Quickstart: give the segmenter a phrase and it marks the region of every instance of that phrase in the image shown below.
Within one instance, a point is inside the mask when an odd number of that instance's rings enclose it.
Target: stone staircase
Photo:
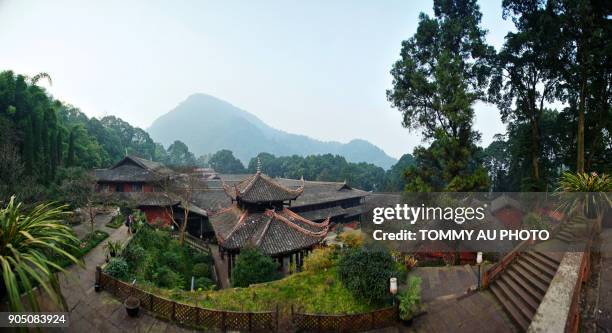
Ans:
[[[490,290],[512,319],[519,329],[526,331],[529,326],[536,311],[549,286],[549,285],[557,270],[563,253],[549,252],[542,252],[534,250],[530,250],[519,254],[503,273],[491,283]]]
[[[554,237],[554,239],[557,239],[566,243],[571,243],[575,241],[577,237],[582,233],[583,222],[580,218],[576,218],[563,223],[560,227],[559,231]]]

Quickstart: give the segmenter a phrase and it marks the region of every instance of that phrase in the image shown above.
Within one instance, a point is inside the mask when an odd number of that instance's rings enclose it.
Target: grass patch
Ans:
[[[168,298],[190,304],[196,304],[201,307],[237,311],[269,311],[275,309],[277,304],[283,309],[287,310],[292,306],[309,313],[342,314],[372,311],[377,308],[357,299],[343,286],[337,276],[337,271],[335,267],[323,271],[315,272],[305,272],[297,273],[276,281],[254,285],[247,288],[233,288],[216,291],[203,291],[191,292],[164,290],[158,289],[151,286],[142,286],[146,289]]]
[[[120,226],[124,224],[126,219],[122,214],[119,214],[116,216],[110,221],[106,224],[106,228],[107,227],[115,229],[119,228]]]

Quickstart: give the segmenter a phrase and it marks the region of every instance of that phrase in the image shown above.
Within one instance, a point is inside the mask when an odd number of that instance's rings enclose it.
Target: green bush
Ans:
[[[199,263],[212,264],[212,258],[211,256],[204,253],[198,252],[193,256],[193,260],[195,263]]]
[[[124,216],[120,214],[116,216],[105,225],[110,228],[116,229],[118,228],[125,223],[126,217],[125,218]]]
[[[401,290],[398,296],[399,304],[399,313],[400,319],[404,320],[408,320],[412,318],[420,309],[421,296],[421,278],[412,276],[408,281],[406,289]]]
[[[122,255],[126,261],[132,269],[142,264],[144,259],[146,256],[146,251],[139,245],[135,244],[131,244],[126,248],[124,249]]]
[[[526,215],[523,220],[523,229],[532,230],[549,230],[549,224],[543,219],[541,215],[531,212]]]
[[[196,290],[201,288],[203,290],[208,290],[213,289],[211,288],[215,286],[215,283],[210,279],[206,277],[199,277],[195,279],[195,284],[194,289],[196,289]]]
[[[277,279],[279,275],[277,271],[278,265],[274,260],[257,249],[253,248],[244,248],[238,256],[235,267],[232,273],[232,285],[235,287],[247,287],[252,284],[271,281]]]
[[[193,276],[198,277],[210,277],[211,273],[209,265],[204,263],[199,263],[194,265],[192,272]]]
[[[333,267],[334,264],[333,251],[334,250],[328,247],[326,248],[320,248],[316,249],[309,254],[304,260],[304,270],[316,272]]]
[[[408,273],[408,268],[403,264],[399,262],[396,262],[395,266],[395,270],[397,273],[395,277],[399,280],[397,281],[402,281],[406,280]]]
[[[180,254],[181,253],[173,252],[168,252],[162,255],[161,262],[162,264],[167,266],[174,270],[179,270],[182,265],[182,258]]]
[[[125,259],[121,258],[112,258],[109,262],[105,269],[106,273],[111,276],[120,280],[124,280],[128,278],[129,267]]]
[[[167,248],[171,240],[168,233],[162,230],[155,229],[147,227],[142,227],[134,237],[135,238],[131,241],[136,243],[146,249],[163,249]]]
[[[155,275],[155,279],[157,286],[164,288],[175,289],[184,288],[185,281],[181,275],[166,266],[161,266],[157,271]]]
[[[377,304],[389,298],[389,278],[399,275],[396,269],[396,264],[392,256],[386,250],[363,247],[345,251],[340,258],[338,265],[338,270],[339,278],[347,289],[356,297],[363,300],[369,304]]]

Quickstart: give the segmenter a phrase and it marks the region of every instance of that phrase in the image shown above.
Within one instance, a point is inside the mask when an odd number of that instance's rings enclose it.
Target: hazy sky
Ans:
[[[386,100],[385,92],[391,85],[390,67],[399,56],[401,41],[415,34],[419,12],[432,13],[432,1],[361,1],[226,1],[34,1],[0,0],[0,70],[7,69],[30,75],[45,71],[53,77],[53,86],[48,88],[56,98],[73,104],[90,116],[116,115],[134,125],[147,128],[157,116],[166,113],[191,94],[198,92],[214,95],[256,115],[271,126],[293,133],[307,135],[319,139],[346,142],[354,138],[363,138],[377,145],[396,158],[421,143],[419,136],[401,127],[401,116]],[[501,1],[480,1],[484,28],[489,30],[487,41],[499,49],[512,24],[501,17]],[[498,113],[492,105],[476,104],[476,127],[483,135],[482,145],[488,144],[494,134],[505,132]]]

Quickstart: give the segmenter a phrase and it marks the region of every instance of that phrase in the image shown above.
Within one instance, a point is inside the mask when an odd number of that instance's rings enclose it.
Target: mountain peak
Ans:
[[[213,153],[221,149],[228,149],[233,151],[235,155],[245,163],[260,152],[268,152],[278,156],[322,154],[329,153],[341,155],[351,162],[368,162],[387,169],[396,162],[381,149],[367,141],[362,139],[354,139],[346,144],[335,142],[325,142],[302,135],[292,134],[270,127],[254,115],[214,96],[202,93],[196,93],[189,96],[174,109],[156,119],[148,130],[150,134],[155,140],[167,145],[178,139],[186,143],[193,152],[198,155]]]

